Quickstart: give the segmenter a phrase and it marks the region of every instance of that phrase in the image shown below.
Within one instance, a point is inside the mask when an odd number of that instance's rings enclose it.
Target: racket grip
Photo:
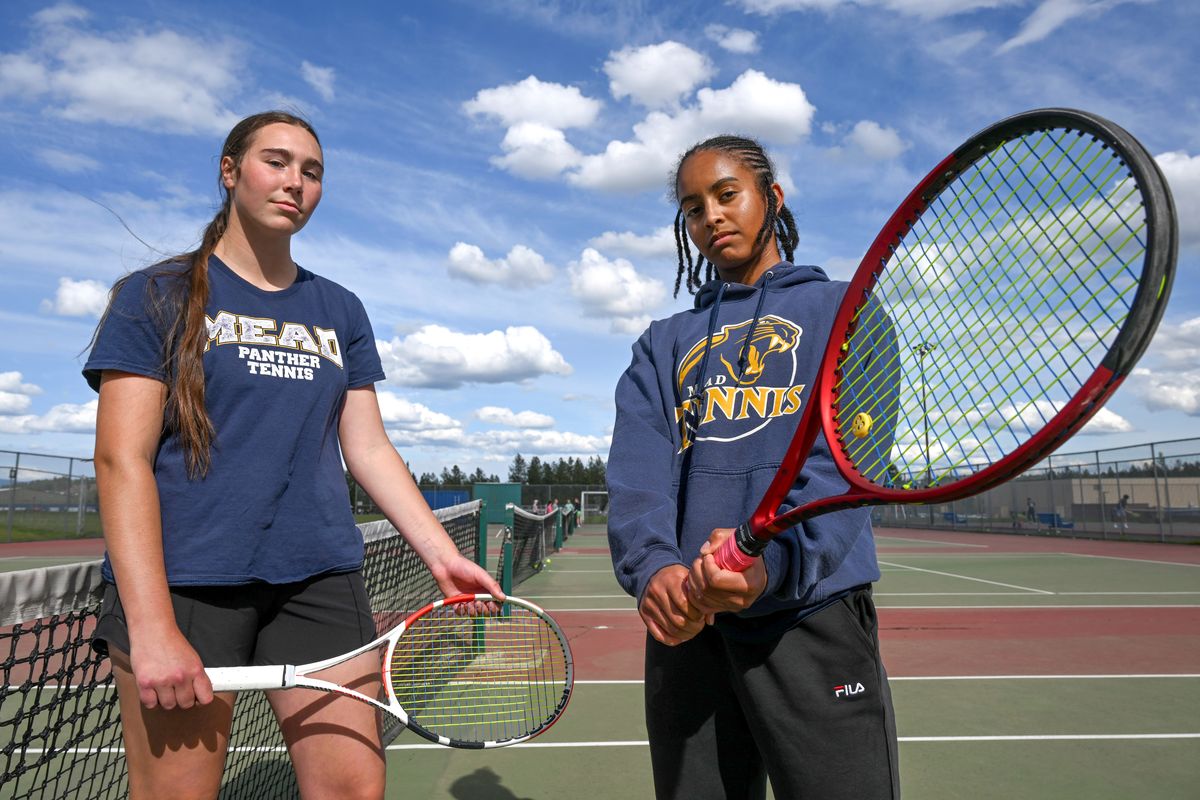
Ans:
[[[291,665],[268,665],[266,666],[255,666],[210,668],[205,670],[215,692],[225,691],[266,690],[288,688],[295,686],[295,667]]]
[[[722,569],[731,571],[742,572],[749,568],[760,555],[767,545],[767,541],[759,540],[753,536],[747,524],[743,523],[736,529],[735,533],[725,540],[714,555],[715,563]]]

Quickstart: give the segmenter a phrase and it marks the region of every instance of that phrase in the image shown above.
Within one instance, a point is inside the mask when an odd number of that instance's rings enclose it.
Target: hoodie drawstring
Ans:
[[[737,386],[741,385],[742,378],[747,365],[746,361],[752,338],[761,314],[767,292],[767,284],[774,273],[769,271],[763,277],[759,296],[751,324],[748,330],[739,355],[738,364]],[[712,333],[710,324],[710,341]]]
[[[698,398],[701,412],[704,405],[703,395],[707,366],[712,347],[712,338],[716,330],[719,309],[724,295],[729,284],[723,282],[718,289],[715,301],[711,307],[704,354],[701,361],[697,379],[693,384],[691,397]],[[700,412],[692,412],[690,403],[687,416],[695,416],[693,430],[698,430]]]

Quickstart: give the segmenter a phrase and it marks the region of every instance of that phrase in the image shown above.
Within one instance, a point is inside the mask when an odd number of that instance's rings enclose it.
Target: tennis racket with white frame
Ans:
[[[528,740],[552,727],[566,709],[573,689],[573,665],[570,647],[561,629],[546,612],[534,604],[511,596],[502,601],[488,594],[465,594],[432,602],[372,642],[342,655],[311,664],[210,668],[206,671],[215,691],[272,690],[302,687],[330,692],[360,700],[394,716],[421,737],[446,746],[473,749],[501,747]],[[375,698],[311,675],[376,649],[381,652],[383,698]],[[466,611],[480,601],[499,607],[495,613],[471,614]]]
[[[1082,427],[1124,381],[1148,345],[1165,308],[1177,257],[1176,217],[1169,189],[1153,158],[1129,133],[1099,116],[1070,109],[1046,109],[1020,113],[980,131],[941,162],[916,186],[878,234],[849,284],[788,453],[758,507],[714,555],[719,566],[736,571],[748,568],[772,537],[809,518],[832,511],[874,504],[947,502],[983,492],[1037,464]],[[791,508],[781,508],[820,432],[824,434],[848,491]]]

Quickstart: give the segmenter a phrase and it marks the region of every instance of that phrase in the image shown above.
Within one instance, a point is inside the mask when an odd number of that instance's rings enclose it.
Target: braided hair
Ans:
[[[675,168],[673,187],[677,187],[682,168],[690,157],[702,151],[719,151],[735,158],[755,175],[757,185],[766,205],[765,218],[755,240],[756,245],[765,242],[773,233],[785,259],[791,262],[799,239],[794,217],[786,205],[779,205],[771,187],[776,181],[774,165],[761,144],[750,138],[731,135],[720,135],[695,144],[681,156]],[[694,294],[706,282],[713,279],[715,266],[697,251],[693,259],[682,208],[675,216],[674,229],[678,260],[678,267],[674,291],[677,297],[685,276],[688,292]],[[673,188],[675,198],[678,202],[677,188]]]

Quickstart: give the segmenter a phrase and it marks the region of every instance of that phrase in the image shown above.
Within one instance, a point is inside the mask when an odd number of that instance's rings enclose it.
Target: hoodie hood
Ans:
[[[732,283],[717,279],[704,284],[697,292],[694,302],[694,309],[704,309],[716,303],[720,287],[726,287],[721,300],[731,300],[744,298],[763,288],[769,292],[780,291],[804,283],[815,281],[830,281],[823,268],[807,265],[792,265],[786,262],[781,262],[761,276],[755,284],[751,285]]]

